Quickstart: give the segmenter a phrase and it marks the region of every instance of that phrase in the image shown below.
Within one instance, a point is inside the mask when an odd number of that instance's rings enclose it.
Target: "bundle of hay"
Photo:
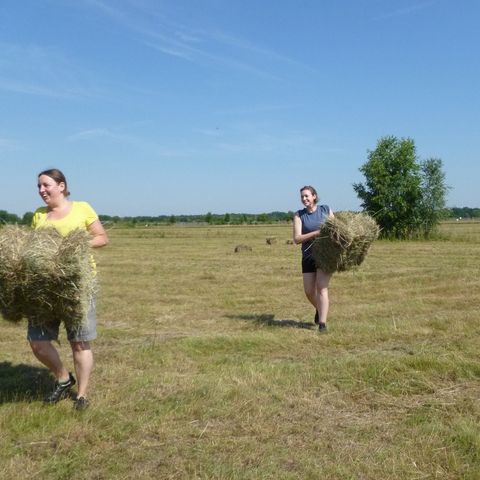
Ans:
[[[312,246],[312,252],[317,268],[327,273],[347,271],[363,262],[373,241],[377,239],[379,234],[379,227],[373,218],[367,214],[363,213],[359,213],[341,212],[326,221],[320,228],[320,236],[315,239]]]
[[[22,300],[23,279],[22,270],[23,252],[29,237],[28,230],[15,226],[5,226],[0,231],[0,314],[6,319],[12,321],[19,321],[24,316],[21,310]]]
[[[17,238],[22,238],[21,246],[16,252],[17,256],[2,255],[0,270],[0,283],[7,286],[6,292],[13,291],[17,294],[9,299],[16,316],[2,314],[6,319],[19,320],[24,316],[29,318],[36,325],[46,325],[53,321],[62,321],[74,328],[80,327],[89,307],[95,287],[92,259],[88,242],[89,236],[86,231],[76,230],[63,237],[54,229],[25,230],[18,228],[0,232],[0,244],[9,240],[20,243]],[[8,265],[13,267],[8,276],[1,273],[9,270]],[[3,256],[7,257],[4,263]]]

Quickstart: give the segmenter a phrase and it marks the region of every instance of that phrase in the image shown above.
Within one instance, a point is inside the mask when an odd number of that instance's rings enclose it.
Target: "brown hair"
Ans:
[[[315,196],[315,200],[314,202],[316,205],[319,199],[316,189],[312,186],[306,185],[307,186],[303,186],[300,190],[300,193],[305,190],[309,190],[311,193],[311,194]]]
[[[43,171],[38,174],[38,177],[42,176],[40,175],[45,175],[53,179],[57,184],[64,183],[65,187],[64,191],[63,193],[65,197],[69,197],[70,193],[68,189],[67,181],[65,176],[59,169],[51,168],[53,169],[48,169]]]

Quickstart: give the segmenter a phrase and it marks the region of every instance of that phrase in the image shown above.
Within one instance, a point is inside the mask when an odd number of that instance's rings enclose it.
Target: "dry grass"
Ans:
[[[316,267],[327,273],[342,272],[350,270],[362,264],[373,242],[378,238],[380,230],[374,218],[365,213],[340,212],[333,217],[328,219],[320,228],[320,235],[313,241],[312,248],[312,252]]]
[[[39,393],[45,373],[35,362],[23,340],[24,326],[2,323],[4,361],[0,365],[0,462],[4,478],[173,479],[427,479],[475,479],[480,477],[479,336],[480,261],[477,254],[480,224],[475,235],[457,236],[456,225],[445,226],[445,234],[455,237],[455,241],[427,242],[375,242],[365,263],[356,271],[334,275],[331,286],[330,334],[320,336],[313,327],[313,312],[302,295],[299,248],[284,243],[291,235],[291,227],[179,227],[110,231],[111,245],[98,255],[101,286],[99,305],[100,336],[95,345],[97,365],[92,387],[92,409],[76,416],[67,401],[49,409],[40,404]],[[252,252],[233,253],[237,244],[251,245]],[[265,237],[276,236],[276,245],[266,245]],[[68,347],[62,343],[62,352],[68,357]]]
[[[21,287],[23,283],[22,276],[22,268],[23,252],[30,233],[25,229],[15,226],[5,226],[0,231],[0,317],[2,316],[6,319],[12,321],[19,321],[23,316],[20,300],[22,296]]]
[[[45,325],[54,320],[63,321],[75,328],[80,327],[89,307],[95,287],[91,254],[88,242],[90,238],[85,231],[76,230],[63,237],[54,228],[34,230],[13,226],[0,229],[0,297],[1,313],[6,320],[19,321],[24,317],[39,325]]]

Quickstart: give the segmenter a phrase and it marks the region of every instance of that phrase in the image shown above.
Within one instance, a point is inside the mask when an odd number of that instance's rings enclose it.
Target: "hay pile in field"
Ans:
[[[363,213],[359,213],[341,212],[326,221],[320,228],[320,236],[315,239],[312,246],[312,253],[317,267],[326,273],[330,273],[346,271],[361,264],[365,258],[373,241],[377,239],[379,234],[379,227],[373,218],[367,214]]]
[[[45,325],[54,320],[60,320],[75,328],[80,326],[88,310],[95,286],[95,279],[93,274],[90,249],[88,242],[89,236],[86,231],[76,230],[63,237],[54,229],[46,229],[32,230],[19,227],[7,227],[0,230],[0,306],[2,316],[8,320],[17,321],[24,317],[31,319],[35,324]]]

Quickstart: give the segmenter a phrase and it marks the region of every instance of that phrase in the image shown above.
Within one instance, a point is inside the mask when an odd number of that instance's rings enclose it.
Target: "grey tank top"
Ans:
[[[318,230],[321,225],[326,221],[329,215],[330,209],[328,205],[318,205],[315,211],[311,213],[308,212],[306,208],[301,210],[297,212],[301,220],[302,224],[302,234],[309,233]],[[302,254],[304,258],[308,258],[311,254],[311,247],[314,240],[312,240],[302,243]]]

